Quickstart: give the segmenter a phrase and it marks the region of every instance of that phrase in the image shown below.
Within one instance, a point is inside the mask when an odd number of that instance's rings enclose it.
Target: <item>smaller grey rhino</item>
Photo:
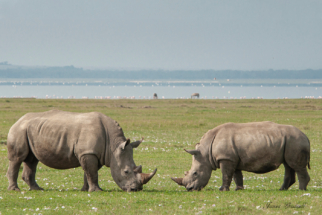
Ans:
[[[192,166],[190,170],[185,173],[185,178],[172,178],[178,185],[185,186],[188,191],[196,190],[200,190],[206,186],[211,176],[212,170],[221,169],[222,175],[222,185],[219,191],[228,191],[232,180],[236,182],[236,190],[244,189],[242,171],[258,173],[266,173],[276,169],[283,163],[285,170],[284,183],[279,190],[287,190],[291,185],[295,183],[295,174],[296,172],[299,180],[299,189],[305,191],[310,180],[306,167],[310,168],[309,162],[310,160],[310,144],[309,140],[305,134],[295,127],[290,125],[282,125],[271,122],[254,122],[252,123],[227,123],[210,130],[201,138],[200,142],[196,145],[195,150],[184,150],[193,156]]]

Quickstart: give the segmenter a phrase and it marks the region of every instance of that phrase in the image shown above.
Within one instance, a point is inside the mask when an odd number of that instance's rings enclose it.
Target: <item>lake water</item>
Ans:
[[[70,86],[72,85],[65,86],[57,85],[52,86],[48,85],[42,86],[36,86],[4,85],[0,87],[0,97],[12,98],[13,97],[25,97],[48,98],[61,98],[65,99],[70,98],[106,98],[115,99],[119,98],[130,97],[137,99],[147,99],[152,98],[153,93],[157,93],[159,98],[171,99],[184,98],[190,98],[191,94],[196,92],[200,94],[200,98],[209,99],[237,99],[244,98],[248,99],[255,98],[271,99],[284,98],[307,98],[305,97],[317,98],[322,95],[322,87],[285,86],[281,86],[277,87],[273,86],[197,86]]]

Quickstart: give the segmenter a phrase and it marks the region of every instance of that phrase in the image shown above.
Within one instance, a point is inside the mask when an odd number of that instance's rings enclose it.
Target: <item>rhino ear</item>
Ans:
[[[142,166],[140,165],[138,166],[137,166],[132,170],[137,173],[142,173]]]
[[[126,141],[120,144],[120,148],[123,150],[124,150],[126,146],[130,144],[130,139],[127,139]]]
[[[200,152],[201,151],[197,149],[195,150],[188,150],[184,149],[186,152],[190,154],[195,156],[201,154]]]
[[[142,139],[131,143],[129,144],[134,148],[136,148],[142,143],[144,138],[142,136]]]

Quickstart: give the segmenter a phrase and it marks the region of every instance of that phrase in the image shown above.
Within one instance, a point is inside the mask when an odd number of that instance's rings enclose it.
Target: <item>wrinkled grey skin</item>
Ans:
[[[28,184],[31,190],[42,190],[35,181],[36,168],[39,161],[50,167],[58,169],[67,169],[82,166],[84,173],[84,182],[83,191],[102,191],[98,184],[98,171],[103,165],[110,167],[112,176],[118,186],[125,191],[133,191],[142,190],[143,184],[148,182],[153,176],[156,170],[151,174],[143,174],[141,166],[136,166],[133,159],[133,149],[139,146],[142,141],[137,141],[130,144],[130,140],[125,138],[122,130],[118,123],[112,119],[98,112],[84,113],[74,113],[55,110],[39,113],[29,113],[20,118],[11,128],[8,135],[7,142],[9,165],[7,175],[9,182],[8,190],[19,190],[17,183],[17,179],[21,163],[23,163],[22,179]]]
[[[194,93],[191,95],[191,99],[194,98],[199,98],[200,94],[199,96],[199,93]]]
[[[211,176],[212,170],[221,169],[223,182],[220,191],[228,191],[232,180],[236,182],[236,190],[243,189],[243,176],[241,171],[245,171],[257,173],[266,173],[276,169],[283,163],[285,170],[284,183],[279,190],[287,190],[291,185],[295,183],[295,174],[296,172],[299,180],[299,189],[305,191],[310,180],[306,167],[310,167],[309,163],[310,159],[310,144],[308,139],[305,134],[295,127],[290,125],[282,125],[271,122],[256,122],[252,123],[227,123],[210,130],[201,138],[200,142],[196,145],[195,150],[185,150],[189,153],[193,155],[193,159],[191,169],[185,173],[185,178],[171,178],[178,184],[186,187],[187,191],[200,190],[206,186]]]

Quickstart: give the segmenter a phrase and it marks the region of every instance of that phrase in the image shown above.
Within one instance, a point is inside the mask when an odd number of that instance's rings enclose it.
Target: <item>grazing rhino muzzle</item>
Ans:
[[[242,170],[257,173],[265,173],[277,169],[283,163],[285,170],[284,183],[279,190],[287,190],[291,185],[295,183],[295,173],[297,173],[299,181],[299,189],[305,191],[310,180],[306,167],[310,168],[310,143],[306,135],[294,126],[286,125],[282,125],[270,122],[257,122],[253,123],[227,123],[210,130],[201,138],[200,143],[196,144],[195,150],[184,150],[193,156],[192,166],[190,170],[186,172],[184,178],[171,178],[179,185],[184,186],[188,191],[195,190],[200,190],[206,186],[211,176],[212,170],[221,169],[222,175],[222,185],[219,191],[228,191],[233,178],[237,186],[235,190],[239,190],[243,189],[243,179]]]
[[[193,160],[192,166],[191,170],[185,172],[185,177],[183,178],[170,178],[174,181],[178,184],[178,185],[183,186],[188,190],[186,191],[200,191],[202,188],[206,186],[208,182],[211,175],[211,168],[207,163],[203,161],[201,153],[201,151],[197,150],[188,150],[184,149],[188,154],[194,155]]]
[[[94,112],[88,113],[74,113],[55,110],[39,113],[29,113],[20,118],[10,129],[7,140],[9,167],[7,173],[9,184],[8,190],[19,190],[17,183],[17,179],[21,163],[24,163],[22,175],[23,180],[28,184],[31,190],[38,190],[42,189],[36,182],[35,177],[37,165],[39,161],[50,167],[58,169],[67,169],[82,166],[84,173],[84,185],[81,191],[102,191],[98,184],[98,171],[103,165],[110,167],[112,176],[116,183],[122,190],[129,191],[133,191],[142,190],[144,184],[148,182],[155,174],[156,170],[152,173],[148,174],[142,173],[142,166],[136,166],[133,157],[133,148],[137,147],[142,143],[143,139],[131,143],[130,139],[126,139],[122,130],[117,122],[101,113]]]

